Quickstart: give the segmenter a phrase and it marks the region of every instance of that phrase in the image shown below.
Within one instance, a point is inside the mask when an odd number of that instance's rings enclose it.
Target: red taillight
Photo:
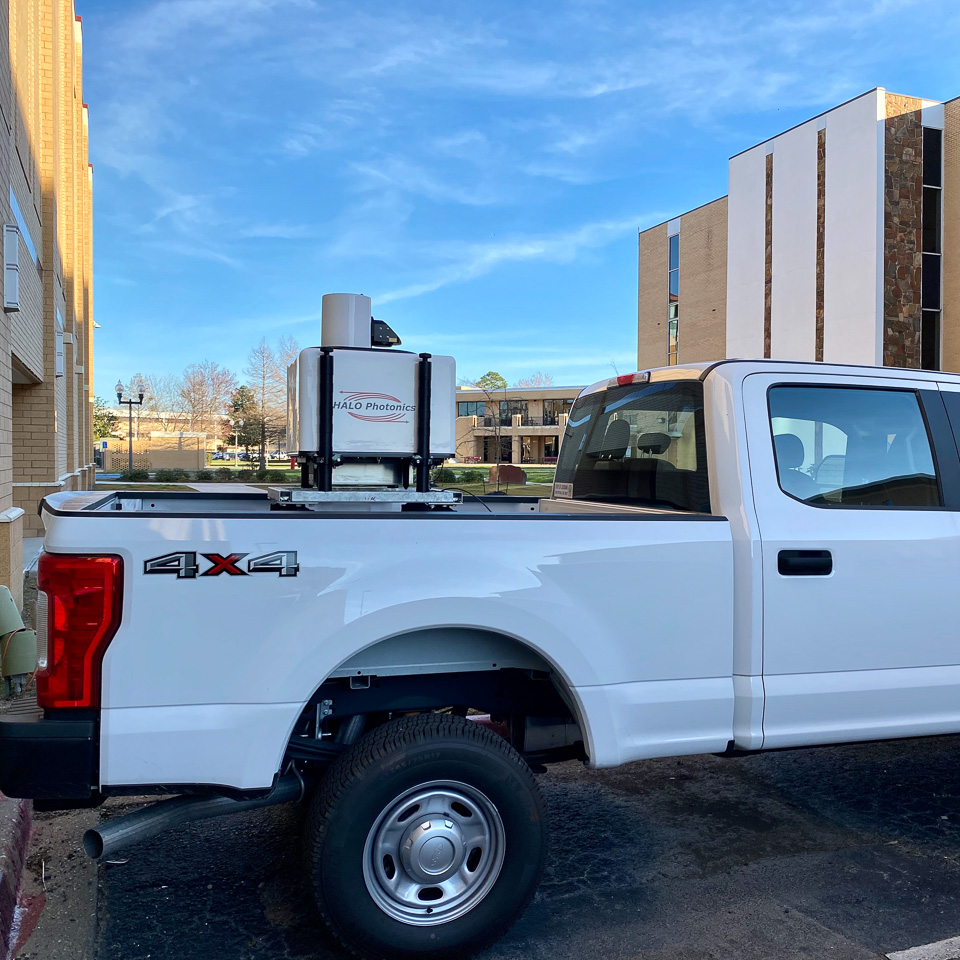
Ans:
[[[650,380],[650,371],[642,371],[624,375],[620,375],[611,379],[608,383],[608,387],[619,386],[623,386],[641,383],[648,383]]]
[[[102,657],[119,625],[121,613],[122,559],[117,556],[80,556],[42,553],[38,569],[38,587],[48,595],[48,633],[46,666],[37,673],[38,703],[45,708],[87,708],[99,706]]]

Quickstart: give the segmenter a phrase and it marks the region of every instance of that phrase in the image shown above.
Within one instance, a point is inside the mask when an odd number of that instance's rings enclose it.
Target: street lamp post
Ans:
[[[231,418],[231,422],[234,428],[235,436],[235,468],[239,468],[239,440],[238,427],[243,428],[245,422],[244,419],[235,419]]]
[[[117,395],[118,403],[128,405],[128,469],[131,473],[133,468],[132,433],[133,428],[132,419],[132,406],[141,406],[146,388],[142,381],[137,384],[136,389],[139,398],[138,400],[128,399],[123,399],[124,385],[119,379],[115,387]]]

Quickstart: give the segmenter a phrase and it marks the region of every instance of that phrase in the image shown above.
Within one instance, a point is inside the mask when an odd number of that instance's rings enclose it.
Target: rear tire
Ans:
[[[542,872],[547,842],[546,812],[537,784],[521,756],[504,740],[478,724],[450,715],[427,714],[392,720],[365,736],[336,761],[314,795],[306,825],[306,868],[321,915],[340,941],[357,955],[372,960],[464,958],[478,952],[504,934],[532,899]]]

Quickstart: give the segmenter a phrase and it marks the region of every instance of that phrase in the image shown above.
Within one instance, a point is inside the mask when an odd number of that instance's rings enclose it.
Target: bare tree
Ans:
[[[285,420],[285,376],[280,376],[277,356],[264,337],[250,352],[247,365],[244,369],[247,385],[253,393],[256,404],[256,419],[259,429],[259,466],[261,470],[266,468],[266,444],[268,432]]]
[[[144,414],[147,419],[156,423],[163,432],[179,432],[186,429],[189,417],[183,393],[183,382],[181,376],[169,375],[149,375],[144,379],[148,388],[144,398]]]
[[[123,428],[126,432],[128,421],[132,421],[134,439],[140,439],[140,426],[141,414],[146,412],[142,409],[146,403],[149,390],[149,378],[138,372],[132,375],[127,381],[120,381],[125,383],[124,395],[125,399],[137,399],[139,386],[144,386],[144,404],[127,409],[121,419]]]
[[[222,414],[226,410],[237,383],[235,374],[213,361],[206,360],[188,366],[184,372],[181,389],[181,397],[185,403],[191,428],[200,432],[207,433],[212,427],[215,443],[219,441]]]
[[[281,337],[277,344],[275,352],[276,358],[284,378],[286,374],[286,369],[299,355],[300,349],[297,339],[291,336]]]
[[[515,384],[516,388],[547,388],[554,386],[554,380],[552,375],[537,371],[528,377],[517,380]]]
[[[283,446],[289,451],[289,444],[293,438],[286,438],[287,423],[286,419],[287,387],[287,369],[292,362],[298,358],[300,350],[298,342],[293,336],[279,338],[275,352],[275,386],[278,394],[282,400],[281,418],[277,426],[278,447]]]

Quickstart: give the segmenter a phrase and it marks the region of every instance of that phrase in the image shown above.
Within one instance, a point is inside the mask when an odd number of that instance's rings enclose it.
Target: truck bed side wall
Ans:
[[[339,519],[290,515],[169,517],[96,513],[74,517],[48,517],[47,551],[122,554],[126,576],[122,625],[104,659],[101,764],[102,784],[215,783],[247,789],[268,786],[276,772],[294,723],[317,686],[347,658],[387,637],[438,627],[475,627],[522,641],[552,665],[575,701],[592,765],[606,766],[644,757],[724,749],[732,734],[733,567],[729,524],[720,518],[572,518],[551,516]],[[283,578],[274,574],[201,576],[145,575],[144,560],[177,551],[255,556],[273,551],[297,551],[299,576]]]

